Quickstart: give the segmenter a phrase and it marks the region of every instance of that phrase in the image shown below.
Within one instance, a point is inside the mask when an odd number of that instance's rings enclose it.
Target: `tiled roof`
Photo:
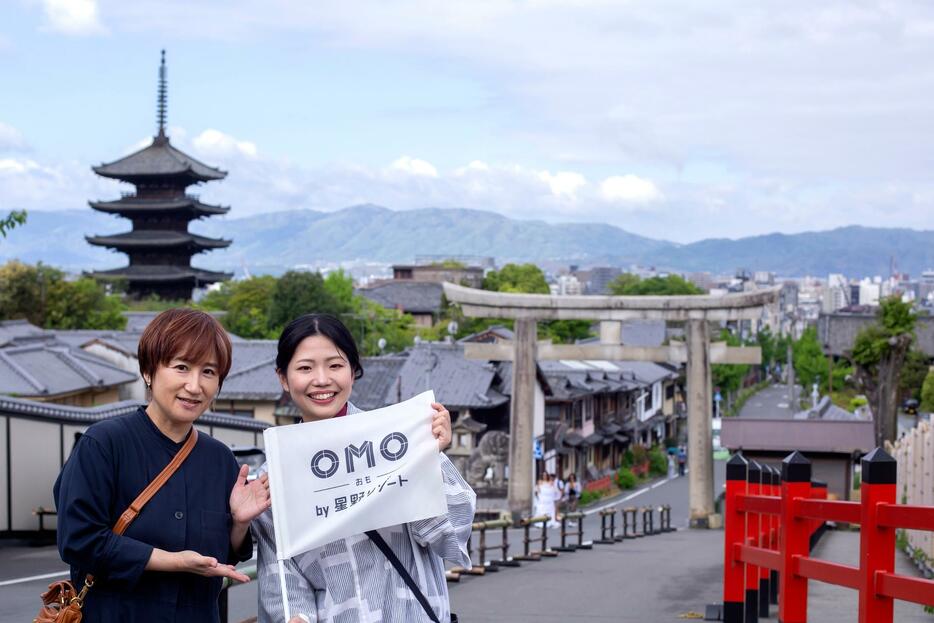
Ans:
[[[364,376],[354,382],[351,400],[356,407],[365,410],[372,410],[399,402],[397,395],[399,388],[399,373],[406,361],[406,356],[388,356],[363,358],[361,364],[364,370]]]
[[[400,372],[400,393],[402,401],[430,388],[435,390],[437,400],[449,408],[490,408],[506,403],[509,399],[494,388],[497,374],[495,366],[489,363],[464,359],[463,345],[439,343],[423,343],[408,351],[408,357]]]
[[[168,230],[133,230],[125,233],[96,236],[86,236],[87,242],[93,245],[120,248],[171,247],[184,246],[199,249],[205,249],[224,248],[230,246],[232,241],[207,237],[187,232]]]
[[[40,402],[4,396],[0,396],[0,414],[24,415],[74,423],[93,423],[108,418],[131,413],[140,407],[140,403],[133,401],[125,401],[92,407],[79,407]],[[248,418],[215,413],[208,411],[197,420],[198,425],[219,426],[244,430],[261,431],[268,427],[268,423]]]
[[[15,343],[21,344],[31,342],[48,340],[50,337],[49,332],[30,323],[25,319],[17,319],[0,321],[0,346]]]
[[[52,396],[83,391],[94,388],[105,388],[135,381],[136,376],[82,351],[64,346],[54,346],[46,344],[10,347],[0,350],[0,393],[22,396]]]
[[[275,371],[275,360],[277,352],[277,340],[241,340],[233,343],[231,369],[218,396],[221,400],[278,400],[282,393],[282,389]]]
[[[88,204],[96,210],[108,213],[123,214],[165,212],[179,212],[190,211],[192,216],[197,217],[224,214],[230,211],[229,207],[205,204],[193,197],[189,196],[173,199],[142,199],[135,196],[128,196],[115,201],[92,201]]]
[[[96,173],[105,177],[126,180],[142,177],[161,176],[187,176],[200,181],[217,180],[222,179],[228,174],[224,171],[209,166],[184,153],[171,145],[166,137],[156,137],[149,146],[113,162],[92,167]]]
[[[219,272],[196,268],[171,265],[136,265],[104,271],[93,271],[93,276],[101,278],[126,278],[132,281],[158,282],[175,281],[198,281],[204,283],[211,283],[228,279],[232,277],[232,273]]]
[[[397,280],[392,280],[367,288],[360,289],[355,292],[389,309],[400,309],[405,312],[414,313],[438,313],[440,310],[443,288],[440,283]]]

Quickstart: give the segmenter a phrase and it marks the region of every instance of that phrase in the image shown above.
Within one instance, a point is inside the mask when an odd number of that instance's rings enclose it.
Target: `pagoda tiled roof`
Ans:
[[[143,177],[174,176],[186,176],[198,181],[221,180],[228,174],[224,171],[207,165],[188,155],[171,145],[168,138],[164,136],[156,136],[150,145],[121,159],[94,167],[94,171],[101,176],[129,181]]]
[[[105,279],[110,278],[124,278],[130,281],[155,283],[195,281],[206,283],[220,281],[232,278],[232,273],[205,270],[192,267],[168,265],[135,265],[116,269],[92,272],[92,276]]]
[[[96,210],[103,212],[121,214],[168,212],[191,211],[196,217],[225,214],[229,212],[229,207],[211,205],[203,203],[195,197],[185,196],[175,199],[144,199],[131,195],[112,201],[90,201],[89,205]]]
[[[166,247],[187,246],[203,249],[225,248],[231,244],[230,240],[211,238],[187,232],[168,230],[134,230],[126,233],[101,236],[89,236],[85,239],[92,245],[122,248]]]

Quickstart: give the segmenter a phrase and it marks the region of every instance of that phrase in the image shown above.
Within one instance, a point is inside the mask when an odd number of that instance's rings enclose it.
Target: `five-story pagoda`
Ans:
[[[165,54],[163,49],[159,75],[157,122],[158,132],[150,145],[121,159],[91,168],[99,175],[136,185],[136,193],[124,193],[120,200],[88,202],[93,209],[131,219],[133,227],[131,231],[119,234],[85,237],[90,244],[107,247],[129,255],[129,265],[122,268],[92,273],[97,278],[126,280],[129,297],[138,298],[152,296],[172,300],[186,300],[192,297],[192,289],[230,278],[231,274],[200,269],[191,266],[191,257],[195,254],[229,246],[232,241],[201,236],[188,232],[189,221],[229,212],[229,208],[201,203],[198,197],[185,193],[189,185],[226,178],[226,172],[202,163],[172,146],[165,132],[167,101]]]

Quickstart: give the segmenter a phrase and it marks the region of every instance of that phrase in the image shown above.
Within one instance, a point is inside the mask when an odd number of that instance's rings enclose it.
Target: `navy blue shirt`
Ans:
[[[170,552],[192,550],[230,564],[252,557],[252,541],[248,532],[240,551],[232,551],[230,543],[231,518],[228,499],[240,468],[230,450],[222,443],[200,432],[196,446],[183,464],[142,510],[122,537],[111,531],[120,515],[145,487],[158,475],[182,446],[161,433],[141,407],[137,412],[95,423],[78,440],[53,489],[58,511],[58,547],[63,560],[71,566],[71,577],[77,589],[81,587],[87,572],[96,576],[84,605],[85,620],[95,623],[115,622],[168,623],[219,621],[218,598],[222,579],[177,572],[148,572],[144,570],[154,546]]]

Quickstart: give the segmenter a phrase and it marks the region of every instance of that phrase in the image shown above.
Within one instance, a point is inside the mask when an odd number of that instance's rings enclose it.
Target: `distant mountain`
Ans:
[[[894,256],[900,270],[917,276],[923,269],[934,267],[934,231],[853,227],[791,235],[775,234],[737,239],[711,239],[684,245],[637,236],[614,226],[592,223],[577,224],[514,220],[492,212],[462,209],[428,209],[396,211],[373,205],[360,205],[333,212],[305,210],[272,213],[241,218],[215,217],[192,225],[193,232],[235,240],[231,248],[196,256],[195,264],[208,268],[237,269],[246,264],[252,272],[280,272],[294,265],[359,260],[390,263],[411,262],[416,255],[481,255],[494,257],[500,264],[511,261],[613,265],[626,267],[638,264],[672,270],[732,273],[737,267],[772,271],[782,276],[825,275],[834,271],[851,276],[888,274],[890,258]],[[0,239],[0,261],[15,257],[28,262],[42,261],[74,271],[117,266],[124,262],[124,256],[88,245],[83,236],[129,230],[129,222],[89,210],[30,213],[27,225],[12,231],[7,239]]]

